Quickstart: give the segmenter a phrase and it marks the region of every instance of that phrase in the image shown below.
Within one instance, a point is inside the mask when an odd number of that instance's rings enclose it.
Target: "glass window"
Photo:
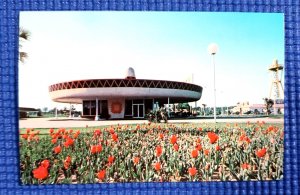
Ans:
[[[83,115],[90,115],[90,101],[83,101]]]
[[[139,105],[133,105],[133,117],[139,117],[138,112]]]
[[[96,115],[96,101],[89,101],[91,102],[90,105],[90,115]]]
[[[144,113],[143,115],[144,109],[144,105],[139,105],[139,117],[144,117]]]
[[[125,100],[125,115],[130,116],[132,116],[132,100]]]
[[[143,104],[143,102],[144,104],[143,99],[135,99],[134,101],[133,99],[133,104]]]

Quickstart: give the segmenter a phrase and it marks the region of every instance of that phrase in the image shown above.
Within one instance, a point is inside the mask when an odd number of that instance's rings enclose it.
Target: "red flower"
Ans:
[[[114,156],[109,156],[108,159],[108,163],[111,164],[114,162],[115,158]]]
[[[218,144],[216,147],[216,151],[222,150],[221,149],[221,148]]]
[[[77,139],[78,135],[79,137],[80,131],[79,129],[78,131],[73,134],[73,138],[76,139]]]
[[[159,136],[160,139],[163,139],[164,138],[164,134],[160,133]]]
[[[33,173],[33,177],[40,180],[44,179],[48,177],[48,172],[47,168],[46,168],[43,166],[39,166],[38,168],[33,170],[32,173]]]
[[[102,151],[102,145],[97,145],[96,148],[96,152],[98,153]]]
[[[94,146],[91,146],[90,150],[92,154],[94,154],[98,151],[96,151],[96,146],[92,145]]]
[[[200,127],[197,129],[200,131],[202,131],[202,128]]]
[[[44,160],[41,162],[41,166],[42,166],[47,169],[50,165],[50,161],[48,160]]]
[[[162,152],[162,147],[161,146],[157,146],[156,149],[156,156],[159,157],[161,156]]]
[[[134,157],[133,160],[133,161],[136,166],[139,162],[140,158],[138,157]]]
[[[217,141],[219,137],[218,138],[218,134],[217,136],[216,134],[212,132],[208,132],[208,135],[207,133],[209,140],[210,138],[210,143],[213,144]]]
[[[56,154],[60,153],[62,149],[61,146],[58,146],[54,148],[54,153]]]
[[[67,156],[64,162],[64,168],[67,169],[68,169],[71,164],[71,157],[69,156]]]
[[[197,174],[197,169],[194,167],[190,168],[188,170],[190,176],[193,176]]]
[[[33,140],[33,139],[35,135],[36,134],[30,134],[29,136],[29,140]]]
[[[74,144],[74,140],[68,137],[67,137],[65,142],[64,145],[66,147],[72,146]]]
[[[179,147],[177,143],[176,142],[173,146],[174,150],[177,151],[179,150]]]
[[[113,128],[110,128],[109,132],[111,133],[109,134],[114,134],[115,133]]]
[[[101,134],[101,130],[100,129],[96,129],[94,132],[94,136],[100,136]]]
[[[71,157],[69,156],[67,156],[65,161],[70,162],[71,162]]]
[[[58,143],[57,142],[57,139],[53,139],[50,141],[54,144]]]
[[[154,168],[156,171],[160,171],[161,167],[161,163],[159,162],[158,162],[154,164]]]
[[[242,134],[239,139],[239,141],[243,141],[245,137],[245,136],[246,135]]]
[[[256,155],[260,158],[264,157],[266,153],[266,148],[263,148],[261,149],[257,151],[256,150]]]
[[[51,135],[52,139],[55,139],[59,137],[61,135],[58,133],[53,134]]]
[[[98,179],[101,180],[101,181],[105,179],[106,171],[107,170],[102,170],[98,172],[97,175]]]
[[[194,158],[197,158],[198,156],[198,150],[194,150],[191,152],[191,156]]]
[[[274,127],[273,126],[269,126],[267,130],[267,132],[269,132],[274,131]]]
[[[112,139],[116,142],[118,141],[118,135],[114,133],[112,134],[111,135]]]
[[[241,168],[244,169],[249,169],[250,167],[250,165],[246,163],[245,163],[241,165]]]
[[[209,154],[209,150],[207,149],[205,149],[204,152],[205,155],[208,155]]]
[[[140,128],[141,128],[139,124],[136,126],[136,130],[140,130]]]
[[[177,141],[177,139],[176,135],[172,135],[170,139],[170,143],[174,145]]]
[[[100,145],[95,145],[91,146],[90,150],[92,154],[98,153],[102,151],[102,146]]]
[[[50,135],[51,134],[55,131],[54,130],[52,127],[49,131]]]
[[[244,141],[248,143],[252,142],[251,141],[248,137],[243,134],[242,134],[239,139],[239,141]]]
[[[80,134],[74,133],[73,136],[74,139],[77,139],[79,135]]]
[[[245,142],[250,143],[251,143],[251,141],[249,137],[245,137],[244,140]]]
[[[201,143],[201,139],[199,138],[197,138],[196,143]]]
[[[197,144],[196,146],[196,150],[201,151],[202,149],[202,145],[201,144]]]
[[[28,139],[28,135],[27,134],[23,134],[21,137],[26,140]]]

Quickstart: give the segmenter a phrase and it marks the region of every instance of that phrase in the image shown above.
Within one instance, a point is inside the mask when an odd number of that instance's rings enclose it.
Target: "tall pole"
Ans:
[[[58,111],[57,106],[55,109],[55,117],[57,120],[58,115],[57,117]]]
[[[215,70],[215,54],[212,54],[212,61],[214,69],[214,123],[216,123],[216,85]]]
[[[72,118],[72,113],[71,115],[72,111],[72,104],[70,103],[69,118]]]
[[[214,71],[214,123],[216,123],[216,84],[215,69],[215,54],[217,53],[218,49],[218,45],[214,43],[211,43],[208,47],[208,51],[212,56],[212,62],[214,69],[213,67]]]

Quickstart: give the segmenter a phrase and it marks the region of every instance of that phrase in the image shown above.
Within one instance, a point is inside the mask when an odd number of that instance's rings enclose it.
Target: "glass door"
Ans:
[[[134,105],[133,106],[133,117],[135,118],[139,117],[139,108],[138,110],[139,106],[140,105],[136,104]]]
[[[133,118],[143,118],[144,116],[144,104],[133,104],[132,107],[133,107],[132,112],[133,110],[132,116],[133,114]]]

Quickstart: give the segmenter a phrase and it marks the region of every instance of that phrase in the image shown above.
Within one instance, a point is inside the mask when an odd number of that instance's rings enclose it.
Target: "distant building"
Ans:
[[[266,113],[266,108],[265,104],[252,104],[251,106],[250,104],[249,110],[253,112],[251,113],[257,114],[261,114]]]
[[[26,107],[19,107],[19,118],[35,117],[39,116],[41,111],[38,109]]]
[[[262,114],[266,113],[266,105],[264,104],[251,104],[248,102],[240,102],[242,103],[237,103],[237,104],[231,111],[232,113],[241,114],[241,115],[246,114]],[[277,104],[275,103],[272,108],[271,111],[273,113],[274,113],[274,109],[278,109],[276,110],[277,112],[275,113],[282,114],[284,113],[284,106],[283,102],[278,102],[277,100]]]

